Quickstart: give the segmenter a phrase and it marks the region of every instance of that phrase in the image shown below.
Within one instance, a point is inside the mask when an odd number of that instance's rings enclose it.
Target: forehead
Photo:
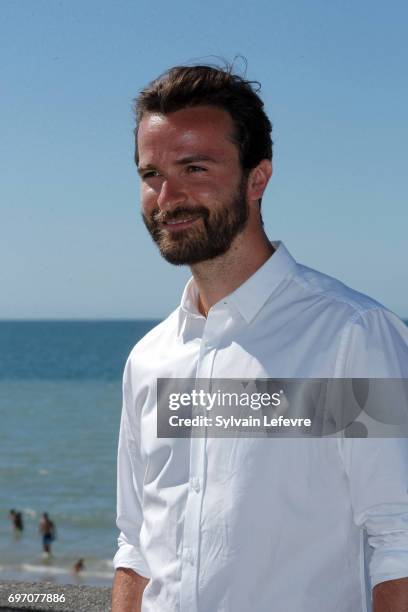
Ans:
[[[159,113],[149,113],[145,115],[140,123],[138,131],[138,151],[140,163],[144,158],[154,154],[169,155],[200,154],[238,157],[238,147],[233,141],[234,125],[231,117],[228,112],[213,106],[198,106],[200,107],[187,108],[164,115]],[[150,162],[146,158],[144,162]]]

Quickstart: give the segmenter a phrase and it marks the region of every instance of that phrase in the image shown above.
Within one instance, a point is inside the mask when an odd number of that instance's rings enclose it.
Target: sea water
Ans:
[[[121,404],[121,381],[124,364],[132,346],[158,321],[55,322],[0,322],[0,579],[35,580],[51,580],[61,583],[78,583],[110,586],[113,577],[112,558],[116,550],[118,533],[115,523],[116,485],[116,453]],[[47,512],[56,525],[57,537],[52,546],[52,555],[44,558],[38,524],[43,512]],[[23,513],[24,529],[20,536],[13,533],[8,514],[11,507]],[[85,569],[76,577],[71,571],[72,565],[80,558],[84,559]]]

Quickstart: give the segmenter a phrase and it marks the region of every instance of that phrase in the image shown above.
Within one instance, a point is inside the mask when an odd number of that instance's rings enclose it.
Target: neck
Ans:
[[[223,255],[213,259],[202,262],[191,267],[192,273],[199,292],[199,302],[198,306],[201,313],[206,317],[211,307],[241,285],[257,271],[269,258],[275,250],[262,229],[252,235],[249,231],[244,231],[235,238],[229,250]]]

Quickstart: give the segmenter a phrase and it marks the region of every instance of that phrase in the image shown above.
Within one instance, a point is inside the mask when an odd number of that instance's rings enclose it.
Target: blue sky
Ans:
[[[119,0],[2,0],[0,20],[1,59],[0,136],[1,210],[0,237],[1,285],[0,318],[162,318],[177,305],[189,269],[172,267],[161,259],[140,220],[138,182],[133,162],[133,118],[130,104],[140,88],[171,65],[197,61],[214,61],[214,55],[231,60],[240,53],[248,59],[247,76],[262,82],[262,96],[274,126],[274,176],[263,201],[263,215],[269,237],[283,240],[298,261],[334,276],[384,303],[402,317],[408,318],[406,143],[408,139],[406,70],[408,55],[406,42],[407,4],[399,0],[386,4],[375,0],[291,1],[262,0],[240,3],[229,0],[158,2]]]

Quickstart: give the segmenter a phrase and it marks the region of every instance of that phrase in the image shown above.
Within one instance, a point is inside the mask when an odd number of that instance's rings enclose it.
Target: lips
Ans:
[[[173,225],[182,223],[186,223],[193,220],[197,218],[198,217],[189,217],[187,218],[171,220],[170,220],[165,223],[167,225]]]
[[[170,219],[166,221],[161,224],[167,229],[174,230],[187,228],[191,225],[201,217],[201,215],[188,215],[190,216],[181,217],[174,219]]]

